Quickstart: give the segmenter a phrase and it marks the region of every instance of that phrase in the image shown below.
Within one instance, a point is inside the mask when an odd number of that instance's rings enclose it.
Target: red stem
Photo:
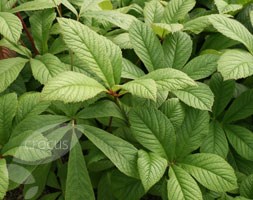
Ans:
[[[18,11],[17,15],[21,21],[22,23],[23,28],[32,46],[32,48],[34,52],[35,56],[39,54],[39,52],[36,47],[35,44],[34,40],[27,27],[20,13]]]

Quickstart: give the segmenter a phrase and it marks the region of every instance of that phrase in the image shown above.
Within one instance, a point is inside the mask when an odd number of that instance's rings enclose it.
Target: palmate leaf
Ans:
[[[153,71],[156,69],[160,68],[164,68],[164,55],[162,47],[159,40],[153,31],[152,28],[143,23],[139,21],[135,21],[131,26],[129,32],[130,40],[136,53],[142,61],[149,72]]]
[[[109,40],[93,31],[89,28],[79,22],[69,19],[64,19],[62,18],[57,20],[60,25],[63,38],[69,49],[71,49],[79,59],[85,63],[97,76],[103,80],[106,87],[111,87],[120,82],[121,71],[122,67],[122,58],[121,51],[119,47]]]
[[[9,179],[8,171],[6,163],[6,160],[4,159],[0,159],[0,175],[1,173],[0,180],[0,199],[4,199],[6,193],[8,189],[9,182],[8,178]]]
[[[106,92],[106,88],[95,80],[83,74],[82,74],[75,72],[67,71],[58,75],[48,82],[43,89],[42,94],[42,98],[45,100],[58,100],[63,101],[67,103],[84,101],[92,98],[96,96],[102,92]]]
[[[72,136],[71,144],[71,148],[69,156],[68,165],[67,177],[66,184],[65,199],[68,200],[81,200],[79,199],[95,200],[95,197],[93,192],[93,188],[91,182],[86,165],[84,157],[81,146],[75,133],[75,131]]]
[[[152,152],[170,160],[174,158],[175,143],[176,138],[173,126],[170,121],[162,112],[155,108],[151,107],[136,107],[130,111],[129,116],[131,127],[133,134],[137,141]]]
[[[222,15],[211,15],[210,17],[209,15],[209,20],[216,29],[221,33],[227,37],[240,42],[244,44],[252,54],[253,50],[253,35],[239,22],[233,19],[230,19]]]
[[[0,12],[0,34],[2,35],[9,40],[15,43],[17,43],[21,35],[22,31],[22,25],[18,17],[13,14],[5,12]]]
[[[83,125],[78,127],[79,130],[98,148],[109,158],[120,171],[128,176],[138,178],[137,165],[137,157],[138,152],[136,148],[131,144],[124,140],[109,133],[102,130],[101,129],[86,125]]]
[[[139,174],[144,188],[145,188],[145,191],[147,191],[155,184],[161,179],[167,167],[167,160],[153,153],[148,153],[143,150],[139,150],[138,155],[138,159],[137,161]]]
[[[198,154],[193,154],[186,157],[181,163],[180,161],[180,166],[186,170],[189,173],[200,183],[207,188],[214,191],[219,192],[223,192],[233,190],[237,188],[237,182],[235,174],[233,169],[225,160],[218,156],[214,154],[200,153],[196,153]]]
[[[167,186],[168,194],[168,199],[171,200],[202,200],[202,194],[200,189],[198,185],[194,179],[183,169],[175,165],[173,165],[170,169],[169,174],[170,180],[169,178]]]
[[[224,80],[245,78],[249,76],[253,75],[253,63],[252,65],[253,60],[253,56],[249,53],[243,50],[229,50],[222,54],[218,62],[218,70],[222,75],[224,78]]]
[[[28,60],[18,57],[14,58],[12,58],[1,60],[0,61],[0,92],[4,91],[18,76],[20,72],[23,68]]]

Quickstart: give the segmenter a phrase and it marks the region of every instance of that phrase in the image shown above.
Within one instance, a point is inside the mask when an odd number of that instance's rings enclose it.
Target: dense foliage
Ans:
[[[137,0],[0,0],[0,7],[0,199],[17,199],[22,193],[23,199],[62,200],[128,200],[151,199],[174,200],[228,200],[235,199],[240,200],[253,199],[253,126],[252,122],[253,106],[253,6],[252,0],[173,0],[167,1],[153,0],[149,1]]]

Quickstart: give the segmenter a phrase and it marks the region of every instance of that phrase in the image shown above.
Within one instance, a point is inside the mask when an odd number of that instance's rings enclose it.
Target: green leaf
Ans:
[[[140,77],[145,75],[145,74],[140,68],[135,65],[130,61],[126,59],[123,59],[122,72],[121,77],[124,78],[131,79],[135,79],[140,78]]]
[[[186,64],[182,70],[184,72],[190,77],[195,80],[197,80],[205,78],[209,76],[215,72],[217,68],[217,62],[219,58],[219,56],[214,54],[206,54],[196,57]]]
[[[211,110],[214,100],[214,96],[212,92],[208,86],[202,83],[198,83],[198,86],[189,87],[182,90],[174,91],[173,92],[178,98],[186,104],[192,107],[203,110]]]
[[[165,65],[166,67],[170,67],[178,69],[182,69],[183,67],[190,57],[192,52],[192,46],[193,44],[190,36],[187,34],[183,32],[176,32],[176,33],[168,35],[164,40],[163,45],[163,49],[165,57]]]
[[[164,102],[159,109],[164,113],[171,122],[175,128],[179,128],[183,122],[183,121],[185,117],[185,110],[183,106],[180,102],[179,99],[175,98],[171,98]]]
[[[164,55],[162,47],[159,40],[151,28],[145,24],[139,21],[136,21],[132,23],[132,24],[129,31],[130,40],[133,46],[135,52],[139,57],[142,61],[149,72],[153,71],[156,69],[160,68],[164,68]]]
[[[79,16],[84,15],[85,17],[85,13],[88,11],[97,10],[101,10],[99,6],[99,2],[100,3],[104,0],[76,0],[76,2],[72,2],[75,4],[81,7],[80,10]]]
[[[19,18],[16,16],[10,13],[4,12],[0,12],[0,34],[1,34],[7,39],[15,43],[17,43],[21,35],[22,31],[22,25]]]
[[[221,126],[219,122],[215,121],[213,121],[212,123],[211,121],[209,128],[209,132],[204,140],[204,141],[201,146],[201,152],[206,153],[210,153],[218,155],[224,158],[226,158],[229,150],[227,139],[224,131]]]
[[[104,81],[105,86],[111,87],[120,82],[121,71],[122,67],[122,57],[120,48],[113,43],[109,40],[93,31],[89,28],[79,22],[69,19],[65,19],[61,18],[58,19],[62,32],[63,38],[68,47],[72,50],[79,59],[83,62],[99,77]]]
[[[79,102],[87,100],[92,98],[96,96],[102,92],[106,91],[106,90],[103,85],[102,85],[95,80],[83,74],[82,74],[75,72],[67,71],[58,75],[49,81],[48,82],[43,89],[42,94],[42,98],[45,100],[58,100],[63,101],[67,103],[74,102]]]
[[[0,61],[0,92],[4,91],[18,76],[20,72],[21,71],[28,60],[18,57],[14,58],[12,58],[1,60]]]
[[[154,31],[160,38],[164,38],[166,35],[170,33],[174,33],[182,30],[183,29],[183,25],[181,24],[176,23],[174,24],[157,23],[154,23],[153,22],[152,27]]]
[[[131,93],[131,94],[136,96],[145,98],[150,99],[154,101],[156,101],[157,95],[157,90],[156,83],[154,80],[150,79],[137,79],[132,81],[131,81],[121,86],[120,87],[126,90]]]
[[[6,160],[4,159],[0,159],[0,175],[1,173],[0,180],[0,199],[4,199],[5,196],[7,191],[8,191],[9,179],[8,171],[7,169]]]
[[[69,156],[68,164],[68,168],[66,184],[65,199],[68,200],[81,200],[79,199],[95,200],[95,197],[93,192],[93,188],[91,182],[86,165],[84,157],[81,146],[75,133],[73,131],[71,143],[71,148]]]
[[[49,37],[50,29],[56,17],[56,13],[51,9],[46,9],[48,10],[39,11],[35,12],[29,19],[31,25],[31,29],[33,37],[34,40],[37,48],[41,54],[44,54],[48,52],[48,44],[47,44]]]
[[[165,158],[172,160],[174,156],[174,152],[176,139],[175,135],[174,128],[170,121],[162,112],[155,108],[151,107],[136,107],[130,111],[129,116],[130,123],[133,134],[137,141],[146,148],[155,153]]]
[[[164,22],[169,23],[174,23],[179,21],[180,20],[184,19],[184,18],[189,11],[195,6],[195,0],[171,0],[167,5],[165,9],[164,16],[163,18]]]
[[[188,21],[183,24],[184,28],[185,31],[189,31],[193,33],[198,34],[205,30],[205,29],[211,25],[211,24],[209,20],[210,15],[204,15],[206,16],[201,16]]]
[[[138,153],[138,159],[137,161],[138,165],[138,169],[140,176],[140,178],[145,189],[145,191],[147,191],[161,179],[167,167],[167,160],[153,153],[148,153],[143,150],[140,150]]]
[[[253,133],[249,130],[243,127],[234,125],[226,125],[225,127],[225,131],[228,139],[230,143],[238,154],[244,158],[248,160],[252,160],[253,162]]]
[[[199,148],[207,134],[208,134],[209,128],[209,116],[207,111],[203,111],[194,109],[193,108],[190,108],[186,109],[186,115],[182,124],[177,130],[177,142],[176,153],[178,157],[182,157]]]
[[[253,60],[253,56],[249,53],[243,50],[229,50],[222,54],[218,62],[218,70],[222,75],[224,78],[224,80],[245,78],[249,76],[253,75],[253,63],[252,65]]]
[[[236,98],[232,104],[226,112],[224,118],[223,117],[224,122],[230,123],[231,122],[240,120],[248,117],[252,115],[253,113],[253,107],[252,103],[253,99],[253,90],[248,90],[244,92],[240,95],[240,96]]]
[[[122,139],[115,136],[98,128],[86,125],[83,125],[79,127],[79,131],[83,132],[86,137],[98,148],[112,161],[119,170],[128,176],[134,177],[138,177],[137,166],[137,149],[131,144]]]
[[[36,56],[36,58],[34,59],[30,59],[31,67],[33,74],[34,78],[38,80],[41,84],[45,84],[51,79],[57,75],[65,71],[67,71],[69,70],[67,66],[62,63],[56,56],[47,53],[42,56]]]
[[[210,21],[215,28],[221,33],[227,37],[240,42],[246,46],[250,52],[253,52],[253,37],[251,33],[247,30],[245,26],[244,26],[239,22],[233,19],[230,19],[222,15],[211,15],[209,18]]]
[[[253,174],[245,178],[242,182],[240,186],[240,194],[244,197],[251,199],[253,198]]]
[[[218,156],[214,154],[200,153],[196,154],[189,155],[179,164],[189,173],[200,183],[207,188],[214,191],[219,192],[224,192],[233,190],[237,188],[237,182],[235,174],[233,169],[225,160]]]
[[[158,89],[166,91],[172,91],[177,90],[184,89],[190,86],[196,86],[196,83],[189,77],[184,73],[178,70],[170,68],[165,68],[167,69],[159,69],[152,72],[140,78],[143,79],[153,79],[156,83],[158,85]]]
[[[161,3],[157,0],[153,0],[149,2],[145,2],[145,6],[143,11],[145,23],[150,25],[150,24],[154,23],[158,23],[161,22],[163,16],[164,8]]]
[[[170,180],[169,178],[167,186],[168,194],[168,199],[171,200],[202,200],[202,194],[200,189],[198,185],[194,179],[183,169],[174,165],[170,168],[169,174]]]
[[[210,87],[214,95],[214,103],[212,109],[213,113],[215,116],[219,116],[224,110],[232,98],[235,90],[235,81],[231,80],[224,81],[221,75],[217,73],[211,77],[210,83]]]
[[[10,12],[14,13],[24,11],[42,10],[44,9],[53,8],[60,4],[61,2],[61,0],[32,0],[34,1],[30,1],[23,3],[20,5],[16,7],[11,9]],[[55,2],[57,3],[54,3]]]
[[[17,103],[18,105],[17,99],[17,95],[13,93],[12,93],[0,97],[0,145],[4,145],[8,140],[9,139],[12,128],[12,122],[16,112],[17,108]]]

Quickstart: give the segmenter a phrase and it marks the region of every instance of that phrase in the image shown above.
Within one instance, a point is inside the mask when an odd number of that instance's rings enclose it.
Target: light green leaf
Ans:
[[[68,47],[72,50],[79,59],[83,62],[99,77],[104,81],[105,86],[111,87],[120,82],[121,71],[122,67],[122,57],[120,48],[112,42],[106,38],[98,34],[79,22],[69,19],[62,19],[58,19],[62,32],[63,38]]]
[[[189,155],[179,164],[189,173],[200,183],[207,188],[214,191],[219,192],[224,192],[233,190],[237,188],[237,182],[234,170],[233,169],[225,160],[218,156],[214,154],[200,153],[196,154]]]
[[[36,56],[36,58],[32,59],[30,59],[31,67],[34,78],[38,80],[41,84],[45,84],[51,79],[57,75],[65,71],[67,71],[69,70],[67,66],[60,61],[56,56],[47,53],[42,56]]]
[[[227,139],[225,135],[225,133],[219,122],[215,121],[212,121],[214,122],[211,122],[209,127],[209,131],[201,146],[201,152],[206,153],[212,153],[220,156],[224,158],[226,158],[229,150]]]
[[[34,41],[37,48],[41,54],[44,54],[48,52],[48,44],[47,44],[49,37],[50,29],[56,17],[56,14],[53,9],[46,9],[48,10],[38,11],[33,13],[29,19],[31,25],[31,29]]]
[[[63,101],[67,103],[74,102],[79,102],[87,100],[92,98],[96,96],[102,92],[105,92],[106,90],[103,85],[102,85],[95,80],[83,74],[82,74],[75,72],[67,71],[58,75],[49,81],[48,82],[43,89],[42,94],[42,98],[45,100],[58,100]]]
[[[196,57],[186,64],[182,70],[184,72],[190,77],[195,80],[197,80],[205,78],[209,76],[215,72],[217,68],[217,62],[219,58],[219,56],[214,54],[205,54]]]
[[[177,142],[176,153],[178,157],[183,157],[188,154],[197,149],[200,147],[209,130],[209,116],[207,111],[203,111],[194,109],[193,108],[190,108],[186,109],[186,115],[182,124],[177,130]]]
[[[216,6],[217,6],[219,13],[226,13],[233,12],[239,10],[243,8],[243,6],[239,4],[230,4],[228,3],[224,0],[216,0],[214,1]]]
[[[154,101],[156,101],[157,95],[157,90],[156,83],[154,80],[150,79],[138,79],[131,81],[121,86],[119,86],[125,90],[129,91],[131,94],[136,96],[145,98],[150,99]]]
[[[208,17],[213,26],[221,33],[227,37],[240,42],[244,44],[248,49],[251,52],[253,52],[253,36],[248,30],[248,29],[239,22],[233,19],[230,19],[222,15],[212,15]]]
[[[122,139],[102,130],[103,129],[101,129],[86,125],[83,125],[77,128],[86,135],[85,136],[98,148],[110,159],[119,170],[128,176],[138,178],[137,165],[137,149],[131,144]]]
[[[183,25],[176,23],[172,24],[158,23],[153,23],[152,26],[153,29],[156,34],[160,36],[158,37],[164,38],[167,34],[172,33],[178,32],[179,31],[183,29]]]
[[[75,131],[72,136],[71,144],[71,148],[69,156],[68,167],[66,184],[65,199],[68,200],[81,200],[79,199],[95,200],[95,197],[93,192],[93,188],[91,182],[86,165],[84,157],[81,146],[75,133]]]
[[[198,86],[189,87],[182,90],[174,91],[173,92],[178,98],[186,104],[192,107],[203,110],[211,110],[214,100],[214,96],[212,92],[208,86],[202,83],[198,83]]]
[[[9,179],[8,171],[7,169],[6,160],[4,159],[0,159],[0,175],[1,173],[0,180],[0,199],[4,199],[5,196],[7,191],[8,191]]]
[[[245,78],[249,76],[253,75],[253,56],[249,53],[243,50],[237,50],[233,49],[235,50],[228,50],[223,54],[221,56],[218,62],[218,70],[222,75],[224,78],[224,80]]]
[[[169,23],[174,23],[179,21],[180,20],[184,19],[184,18],[189,11],[195,6],[195,0],[171,0],[167,5],[165,9],[164,16],[163,18],[164,22]]]
[[[28,60],[18,57],[14,58],[12,58],[1,60],[0,61],[0,92],[4,91],[18,76],[20,72],[21,71]]]
[[[140,178],[145,189],[147,191],[161,179],[167,167],[167,160],[153,153],[148,153],[143,150],[139,150],[141,151],[138,151],[138,160],[137,160],[139,175],[140,173]]]
[[[164,10],[164,8],[160,2],[161,1],[155,0],[153,0],[149,2],[145,2],[145,6],[143,12],[145,23],[150,25],[150,24],[154,23],[158,23],[161,22],[163,16]]]
[[[8,140],[9,139],[12,128],[12,122],[16,112],[17,108],[18,101],[17,100],[17,96],[15,93],[11,93],[0,97],[0,145],[4,145]]]
[[[17,43],[21,35],[22,31],[22,25],[18,17],[10,13],[4,12],[0,12],[0,34],[1,34],[6,38],[11,41],[15,43]]]
[[[226,122],[231,122],[243,119],[248,117],[252,115],[253,113],[253,107],[252,103],[253,99],[253,90],[248,90],[244,92],[240,95],[240,96],[236,98],[232,104],[226,112],[224,118],[222,119]]]
[[[235,90],[235,81],[231,80],[223,81],[223,79],[222,77],[218,72],[211,77],[210,83],[210,87],[212,91],[214,94],[214,103],[212,109],[213,113],[215,116],[219,116],[224,110],[232,98]]]
[[[165,39],[163,43],[163,49],[165,57],[165,65],[166,67],[170,67],[178,69],[182,69],[185,64],[190,57],[192,52],[192,41],[190,37],[190,36],[183,32],[176,32],[176,33],[168,35]]]
[[[138,142],[146,148],[155,153],[165,158],[172,160],[174,156],[174,152],[176,140],[174,128],[170,121],[162,112],[155,108],[151,107],[136,107],[130,111],[129,116],[131,127],[134,136]]]
[[[168,199],[171,200],[202,200],[202,194],[200,189],[198,185],[194,179],[183,169],[174,165],[170,168],[169,174],[170,178],[168,181],[167,187],[168,193]]]
[[[101,10],[100,6],[99,8],[99,3],[103,1],[104,0],[77,0],[74,2],[73,3],[80,6],[81,7],[80,9],[79,16],[86,16],[84,15],[88,12],[86,11],[92,11],[92,10],[96,11],[97,10]]]
[[[140,68],[135,65],[130,61],[126,59],[123,58],[122,72],[121,77],[124,78],[131,79],[135,79],[140,78],[140,77],[145,75],[145,74]]]
[[[225,127],[225,131],[228,139],[230,143],[238,154],[244,158],[248,160],[252,160],[253,162],[253,133],[249,130],[243,127],[234,125],[226,125]]]
[[[240,186],[240,192],[241,196],[251,199],[253,198],[253,174],[251,174],[251,175],[245,178],[242,182]]]
[[[168,91],[173,91],[177,90],[184,89],[190,86],[196,86],[196,83],[189,77],[184,73],[178,70],[170,68],[165,68],[167,69],[159,69],[152,72],[140,78],[143,79],[153,79],[156,83],[158,85],[158,89]]]
[[[115,35],[110,37],[110,36],[108,37],[111,41],[117,45],[122,49],[131,49],[133,48],[131,43],[130,40],[129,33],[121,33],[117,35]]]
[[[202,31],[211,25],[210,21],[209,20],[209,16],[211,15],[204,15],[206,16],[201,16],[188,21],[183,24],[184,28],[185,31],[189,31],[194,33],[197,34],[201,33]]]
[[[77,16],[78,16],[78,13],[75,7],[67,0],[62,0],[62,4],[67,8],[73,13]]]
[[[159,40],[151,28],[145,24],[139,21],[135,21],[131,26],[129,32],[130,40],[133,46],[135,52],[139,57],[142,61],[149,72],[153,71],[156,69],[160,68],[164,68],[164,55],[162,47]]]

